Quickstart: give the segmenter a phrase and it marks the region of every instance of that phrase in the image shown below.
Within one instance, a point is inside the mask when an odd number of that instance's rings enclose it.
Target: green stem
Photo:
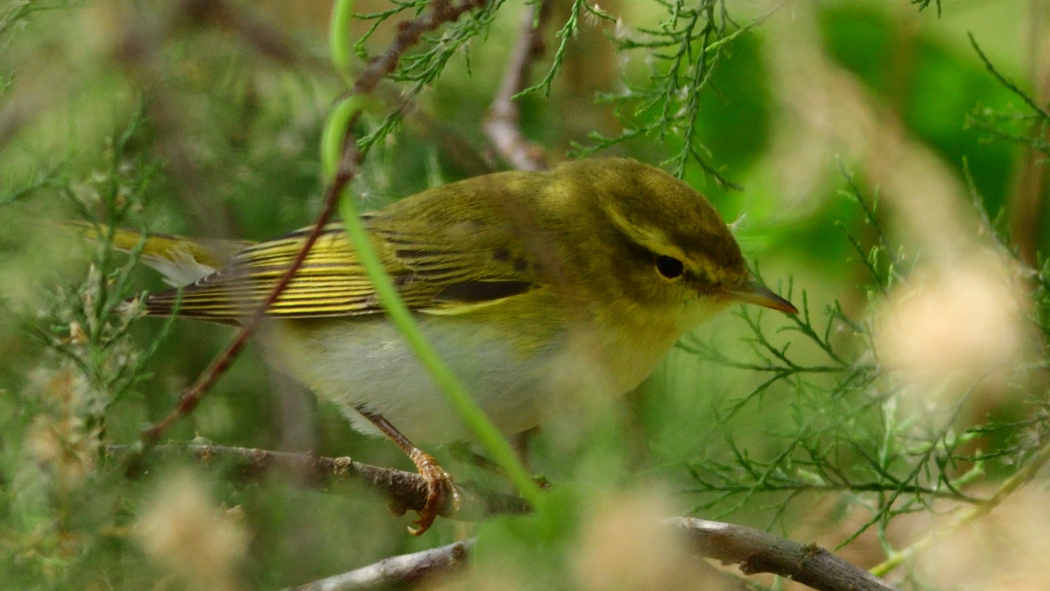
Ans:
[[[321,152],[323,171],[326,179],[332,179],[337,171],[343,148],[343,143],[346,137],[346,132],[351,120],[364,106],[364,99],[357,95],[352,95],[341,100],[333,109],[326,122],[322,133],[321,144]]]
[[[332,62],[337,73],[349,81],[351,61],[349,25],[354,13],[355,0],[335,0],[329,30],[329,49]]]
[[[424,366],[444,392],[448,400],[494,460],[500,465],[528,502],[538,510],[542,497],[541,489],[519,460],[510,445],[480,407],[475,403],[461,383],[422,334],[412,313],[404,303],[383,265],[372,243],[370,234],[360,218],[353,198],[344,194],[340,206],[340,212],[346,232],[352,243],[360,261],[374,285],[377,295],[389,318],[402,334]],[[340,101],[333,110],[326,123],[322,138],[322,159],[326,178],[333,178],[342,155],[349,121],[363,108],[364,96],[352,95]],[[336,0],[332,14],[329,43],[332,61],[339,73],[348,78],[350,63],[349,22],[353,12],[354,0]]]
[[[394,284],[385,270],[351,196],[345,195],[341,201],[340,212],[345,229],[355,248],[358,257],[373,283],[377,294],[392,323],[398,328],[424,366],[442,389],[449,401],[495,461],[503,468],[527,501],[537,508],[541,498],[541,490],[532,477],[518,459],[512,448],[496,427],[469,395],[461,383],[422,334],[411,312],[401,299]]]

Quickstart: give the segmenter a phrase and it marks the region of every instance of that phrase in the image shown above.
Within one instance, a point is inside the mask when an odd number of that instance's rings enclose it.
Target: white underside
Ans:
[[[609,328],[601,335],[595,329],[567,330],[546,340],[547,347],[526,354],[513,345],[511,336],[498,333],[493,326],[463,315],[441,316],[421,314],[416,316],[423,334],[464,385],[470,395],[501,431],[509,435],[530,429],[554,414],[563,414],[621,395],[638,385],[659,362],[684,330],[648,331]],[[377,429],[357,411],[358,407],[381,415],[413,442],[441,443],[471,439],[470,433],[396,328],[382,314],[363,318],[320,320],[276,320],[269,325],[268,355],[279,367],[314,390],[320,396],[338,404],[359,431],[378,435]],[[694,326],[724,307],[723,303],[698,300],[685,326]]]
[[[279,321],[272,327],[275,332],[269,354],[287,372],[342,408],[357,430],[368,433],[378,433],[375,427],[354,409],[361,407],[381,415],[412,441],[436,443],[470,439],[469,434],[439,388],[396,329],[383,317],[378,315],[372,319],[338,321]],[[513,351],[489,330],[462,319],[421,316],[420,326],[424,334],[467,389],[470,394],[502,432],[509,434],[520,432],[537,425],[550,407],[559,355],[555,347],[526,356]]]

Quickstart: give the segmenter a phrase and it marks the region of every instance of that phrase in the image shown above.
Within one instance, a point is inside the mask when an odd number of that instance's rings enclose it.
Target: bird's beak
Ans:
[[[753,304],[791,314],[798,314],[798,309],[788,301],[753,280],[750,280],[738,288],[725,290],[730,297],[738,301]]]

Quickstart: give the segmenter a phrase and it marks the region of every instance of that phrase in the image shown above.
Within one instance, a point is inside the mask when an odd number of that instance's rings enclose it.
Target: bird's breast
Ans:
[[[652,321],[645,328],[631,324],[587,321],[588,316],[524,301],[521,310],[494,307],[460,315],[416,315],[421,331],[439,355],[499,429],[507,435],[533,428],[550,415],[574,412],[631,390],[650,373],[677,338],[661,329],[656,335]],[[266,355],[283,370],[340,407],[361,431],[376,432],[355,410],[360,407],[382,415],[412,441],[436,443],[470,439],[470,434],[399,331],[381,314],[360,317],[274,321]]]

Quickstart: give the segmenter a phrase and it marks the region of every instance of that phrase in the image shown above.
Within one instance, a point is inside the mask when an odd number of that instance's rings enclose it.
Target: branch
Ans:
[[[384,588],[397,584],[401,585],[415,583],[426,577],[454,572],[465,566],[469,550],[473,544],[474,540],[466,540],[424,551],[388,558],[356,570],[298,586],[287,591],[347,591],[365,589]]]
[[[146,448],[152,447],[177,420],[193,411],[214,384],[228,368],[244,348],[260,320],[292,280],[335,211],[340,195],[356,175],[361,156],[356,149],[356,142],[349,140],[349,125],[337,171],[327,190],[323,206],[310,232],[295,259],[265,299],[247,318],[226,350],[204,371],[195,384],[184,393],[174,409],[156,425],[142,431],[141,438]],[[485,5],[485,0],[463,0],[458,4],[452,4],[447,0],[433,0],[430,12],[418,18],[400,23],[394,40],[384,53],[372,60],[350,90],[351,96],[370,93],[384,77],[395,69],[401,57],[410,47],[418,42],[424,33],[435,29],[443,23],[457,20],[462,14]]]
[[[739,565],[744,574],[771,573],[787,577],[819,591],[896,591],[896,587],[812,544],[806,545],[751,528],[719,522],[680,517],[668,520],[667,524],[688,536],[691,551],[698,556]],[[416,583],[422,578],[453,572],[464,567],[474,540],[463,541],[421,552],[389,558],[359,569],[296,587],[293,591],[350,591]]]
[[[1039,246],[1042,242],[1044,228],[1043,219],[1047,187],[1050,182],[1050,171],[1045,164],[1046,154],[1036,146],[1048,140],[1046,120],[1042,119],[1032,125],[1027,134],[1029,140],[1017,172],[1011,197],[1011,227],[1010,238],[1019,251],[1020,256],[1029,266],[1038,267],[1040,263],[1038,254]],[[1032,1],[1030,5],[1030,16],[1028,30],[1028,63],[1030,82],[1033,88],[1032,97],[1037,105],[1046,105],[1050,96],[1050,53],[1045,42],[1046,35],[1050,28],[1050,14],[1047,3]]]
[[[358,171],[359,157],[355,141],[344,141],[342,156],[335,176],[327,190],[323,206],[310,232],[295,258],[265,299],[245,320],[234,338],[223,353],[215,359],[201,375],[195,384],[184,393],[175,407],[157,424],[141,432],[141,439],[147,448],[154,446],[176,421],[192,412],[214,384],[228,368],[247,344],[256,327],[268,310],[292,280],[335,211],[340,196]]]
[[[212,445],[159,445],[154,448],[151,455],[183,459],[190,457],[199,463],[208,467],[219,466],[234,470],[236,479],[243,482],[255,482],[275,470],[297,475],[300,484],[308,488],[328,491],[331,486],[347,482],[362,483],[389,501],[392,509],[399,515],[409,510],[417,511],[425,507],[428,491],[427,483],[416,473],[374,466],[353,461],[350,457],[335,458],[304,454]],[[520,497],[476,490],[457,484],[453,484],[459,494],[460,503],[457,511],[453,502],[449,501],[440,513],[444,517],[465,521],[475,521],[494,514],[523,514],[531,510],[528,504]],[[126,465],[129,477],[138,477],[147,470],[134,445],[108,445],[103,450],[108,458],[133,460]]]
[[[460,16],[470,11],[485,6],[487,0],[462,0],[456,5],[447,0],[432,0],[430,12],[417,18],[401,22],[397,26],[397,34],[385,52],[372,59],[363,73],[359,76],[350,92],[352,94],[361,94],[370,92],[383,78],[394,71],[403,54],[420,40],[423,34],[436,29],[442,24],[458,20]]]
[[[837,557],[829,551],[814,544],[803,544],[752,528],[720,522],[680,517],[669,520],[669,524],[678,528],[688,537],[693,551],[700,556],[738,565],[744,574],[771,573],[786,577],[820,591],[895,591],[895,587],[864,570]]]
[[[500,89],[483,124],[485,132],[503,157],[516,169],[532,171],[545,170],[547,165],[543,149],[525,138],[519,126],[520,116],[518,105],[514,100],[515,96],[523,91],[532,62],[544,51],[542,29],[550,12],[550,0],[542,0],[525,11],[519,38],[512,51]]]
[[[250,47],[261,55],[286,67],[293,67],[306,64],[280,30],[253,17],[251,12],[222,0],[182,0],[179,6],[181,11],[192,21],[213,25],[219,29],[231,32],[240,37]],[[321,60],[313,60],[318,66]]]

